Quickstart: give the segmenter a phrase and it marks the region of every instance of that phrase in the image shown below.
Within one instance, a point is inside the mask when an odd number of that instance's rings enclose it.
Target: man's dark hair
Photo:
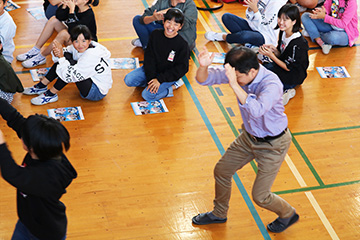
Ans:
[[[70,30],[70,35],[71,41],[73,41],[77,40],[78,36],[82,34],[86,40],[91,40],[92,38],[91,33],[89,29],[86,25],[81,25],[81,24],[76,26]]]
[[[278,18],[282,18],[280,17],[284,14],[287,17],[292,21],[296,20],[292,30],[293,33],[298,32],[302,29],[301,26],[301,20],[300,13],[298,7],[294,4],[292,4],[288,3],[290,4],[285,4],[285,5],[281,7],[278,13]],[[277,29],[279,28],[278,24],[275,29]]]
[[[176,8],[172,8],[168,10],[164,16],[164,23],[166,20],[170,20],[174,19],[174,20],[176,23],[180,23],[182,25],[184,23],[185,19],[183,12],[180,9]]]
[[[23,128],[21,132],[21,137],[24,143],[28,149],[33,151],[40,160],[47,160],[52,158],[61,156],[64,150],[67,151],[70,147],[70,137],[69,133],[65,127],[61,123],[54,119],[48,117],[44,115],[40,115],[36,114],[28,117],[25,122]]]
[[[247,74],[253,67],[255,70],[259,69],[259,64],[256,53],[252,50],[246,47],[242,46],[237,46],[233,48],[228,52],[227,53],[225,57],[225,64],[228,63],[238,71],[238,72]]]

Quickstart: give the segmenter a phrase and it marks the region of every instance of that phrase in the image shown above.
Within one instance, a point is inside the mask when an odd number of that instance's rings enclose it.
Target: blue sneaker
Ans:
[[[32,87],[30,87],[24,88],[23,94],[28,95],[39,95],[46,92],[47,91],[47,87],[43,88],[37,88],[34,86]]]
[[[44,92],[43,94],[39,95],[39,96],[32,99],[31,98],[31,103],[34,105],[43,105],[54,102],[58,101],[58,95],[56,94],[52,96],[45,96]]]
[[[42,53],[38,53],[38,54],[31,58],[23,62],[22,61],[22,66],[25,68],[32,68],[46,63],[46,59],[45,57],[40,54]]]

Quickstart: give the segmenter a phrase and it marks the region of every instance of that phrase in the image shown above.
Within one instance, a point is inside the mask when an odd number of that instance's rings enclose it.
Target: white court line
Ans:
[[[311,192],[305,192],[305,194],[316,212],[318,215],[324,226],[333,240],[340,240],[324,213]],[[301,187],[307,187],[307,185],[299,172],[289,156],[288,157],[288,153],[285,158],[285,160],[296,179]],[[207,23],[209,22],[207,16],[201,11],[199,12],[201,13],[198,17],[199,20],[201,24],[202,24],[206,31],[213,31],[214,29],[210,24],[210,27]],[[224,51],[219,43],[215,41],[216,42],[212,42],[216,45],[215,46],[219,52],[224,52]]]

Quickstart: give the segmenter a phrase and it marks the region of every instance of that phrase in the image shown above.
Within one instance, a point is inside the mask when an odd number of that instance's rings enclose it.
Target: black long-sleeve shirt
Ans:
[[[20,221],[24,224],[33,235],[40,239],[49,240],[60,240],[66,235],[67,221],[65,210],[65,205],[59,200],[64,193],[66,193],[66,188],[77,175],[76,171],[63,153],[60,157],[56,159],[38,160],[32,159],[29,153],[27,153],[21,166],[17,165],[13,159],[10,152],[5,144],[0,144],[0,169],[3,178],[12,185],[17,188],[17,210]],[[22,129],[26,119],[14,108],[4,100],[0,98],[0,114],[7,122],[8,126],[14,129],[20,138]]]
[[[146,77],[148,82],[156,77],[160,83],[176,81],[187,73],[189,68],[189,57],[190,52],[189,47],[187,43],[179,34],[172,38],[166,37],[164,33],[164,29],[156,29],[151,33],[147,48],[145,49],[144,60],[144,68]]]
[[[62,9],[62,7],[58,7],[57,11],[56,12],[56,17],[59,21],[63,21],[68,27],[68,31],[70,32],[72,28],[80,24],[85,25],[88,27],[92,35],[94,41],[97,41],[97,29],[95,17],[94,13],[91,7],[89,5],[89,9],[84,12],[79,13],[79,8],[75,7],[74,15],[69,13],[69,8]]]

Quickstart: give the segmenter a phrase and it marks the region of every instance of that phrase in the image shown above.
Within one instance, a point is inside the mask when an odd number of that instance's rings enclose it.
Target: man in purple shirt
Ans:
[[[206,48],[199,55],[199,62],[200,66],[197,71],[196,80],[200,85],[228,84],[235,93],[243,120],[242,132],[229,147],[225,153],[216,165],[214,170],[215,188],[214,211],[199,214],[192,219],[193,224],[202,225],[214,223],[223,223],[227,221],[227,214],[231,192],[232,177],[234,173],[255,158],[258,164],[258,170],[252,191],[252,197],[256,204],[277,214],[278,218],[267,226],[268,230],[272,232],[281,232],[297,221],[299,217],[294,208],[282,198],[271,192],[271,188],[291,143],[291,135],[287,128],[288,121],[284,111],[284,107],[282,102],[283,86],[277,75],[268,70],[258,63],[256,54],[246,47],[238,46],[230,50],[226,55],[224,69],[214,68],[209,68],[215,54],[210,56]]]

